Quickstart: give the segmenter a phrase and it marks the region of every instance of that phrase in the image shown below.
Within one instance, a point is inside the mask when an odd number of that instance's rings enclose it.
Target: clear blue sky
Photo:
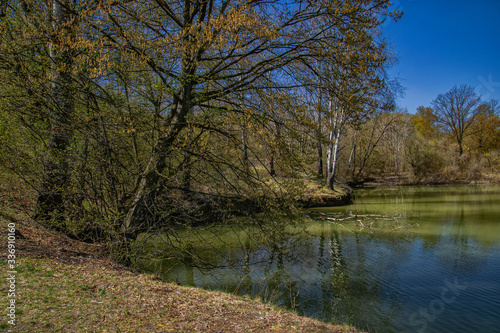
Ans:
[[[466,84],[472,86],[487,100],[494,98],[500,100],[500,0],[393,0],[391,8],[405,11],[402,19],[397,22],[391,21],[384,24],[382,31],[391,45],[399,61],[388,71],[391,77],[399,77],[401,84],[406,88],[405,96],[399,99],[398,104],[403,108],[407,108],[410,113],[415,113],[418,105],[430,106],[431,101],[440,93],[446,93],[455,85]]]

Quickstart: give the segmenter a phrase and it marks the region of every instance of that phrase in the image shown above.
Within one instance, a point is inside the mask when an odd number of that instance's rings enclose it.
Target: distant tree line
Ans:
[[[498,172],[500,167],[500,108],[497,100],[484,101],[469,85],[454,86],[450,91],[440,94],[432,101],[431,106],[419,106],[414,115],[400,109],[390,113],[382,113],[359,125],[348,127],[347,134],[342,147],[340,181],[358,184],[368,181],[375,181],[398,184],[425,184],[485,182],[499,182]]]

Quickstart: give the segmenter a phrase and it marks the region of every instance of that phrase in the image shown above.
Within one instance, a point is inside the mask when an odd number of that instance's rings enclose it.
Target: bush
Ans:
[[[415,181],[415,182],[420,183],[437,182],[440,177],[439,176],[445,164],[442,154],[439,154],[435,146],[424,141],[417,137],[414,141],[407,145],[407,157],[411,167]]]

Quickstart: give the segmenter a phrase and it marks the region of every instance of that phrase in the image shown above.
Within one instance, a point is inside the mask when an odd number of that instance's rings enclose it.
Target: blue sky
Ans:
[[[390,21],[384,24],[382,31],[399,60],[389,71],[390,77],[398,77],[402,85],[406,88],[405,96],[399,99],[398,104],[403,108],[407,108],[410,113],[414,113],[419,105],[429,106],[439,93],[446,93],[455,85],[466,84],[472,86],[487,100],[494,98],[500,100],[500,0],[433,0],[393,0],[392,9],[399,9],[405,12],[401,20],[397,22]]]

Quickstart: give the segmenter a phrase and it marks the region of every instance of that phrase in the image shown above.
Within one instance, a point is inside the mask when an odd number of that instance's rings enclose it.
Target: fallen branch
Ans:
[[[394,214],[389,213],[385,214],[368,214],[348,213],[338,212],[328,213],[317,211],[311,211],[308,216],[313,219],[327,221],[342,226],[348,223],[354,223],[359,225],[363,229],[368,227],[372,232],[376,225],[377,222],[391,222],[398,225],[391,230],[397,230],[405,228],[411,228],[420,225],[416,224],[412,224],[400,225],[400,220],[418,217],[419,215],[411,211],[405,211]]]

